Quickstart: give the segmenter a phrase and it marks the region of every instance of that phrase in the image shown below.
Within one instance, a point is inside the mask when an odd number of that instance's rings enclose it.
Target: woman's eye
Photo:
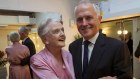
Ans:
[[[64,28],[62,28],[61,31],[64,32]]]
[[[60,30],[55,30],[54,33],[58,33],[59,31]]]

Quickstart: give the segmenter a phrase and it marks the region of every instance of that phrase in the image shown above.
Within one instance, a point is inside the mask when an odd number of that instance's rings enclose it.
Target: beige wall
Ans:
[[[10,32],[15,31],[17,31],[18,28],[14,26],[0,26],[0,48],[1,50],[5,50],[5,48],[9,45],[7,44],[11,44],[10,43],[7,38],[7,36]]]

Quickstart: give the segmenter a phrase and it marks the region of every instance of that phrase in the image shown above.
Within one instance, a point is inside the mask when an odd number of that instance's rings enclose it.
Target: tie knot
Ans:
[[[86,40],[83,42],[85,43],[83,44],[88,46],[91,42],[87,40]]]

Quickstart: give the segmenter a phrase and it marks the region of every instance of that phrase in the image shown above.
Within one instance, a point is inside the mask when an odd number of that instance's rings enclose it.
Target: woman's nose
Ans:
[[[64,31],[60,30],[60,35],[65,35]]]

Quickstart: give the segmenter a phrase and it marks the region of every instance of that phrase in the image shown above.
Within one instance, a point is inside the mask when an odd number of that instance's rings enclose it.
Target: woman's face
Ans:
[[[65,45],[65,40],[66,36],[65,38],[64,28],[61,23],[57,22],[51,22],[48,24],[49,28],[50,26],[49,31],[46,35],[46,43],[48,46],[57,47],[64,47]]]

